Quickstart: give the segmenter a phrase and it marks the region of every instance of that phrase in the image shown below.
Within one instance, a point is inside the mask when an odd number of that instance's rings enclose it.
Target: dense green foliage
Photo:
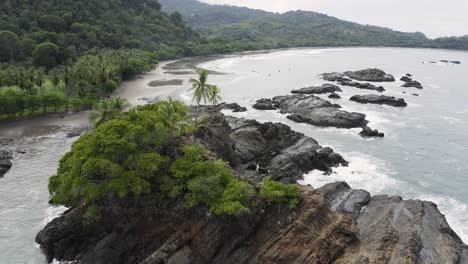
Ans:
[[[426,47],[460,49],[468,49],[468,38],[464,37],[456,38],[441,38],[434,40],[428,39],[423,33],[408,33],[395,31],[385,28],[354,23],[345,21],[315,12],[305,11],[294,11],[281,14],[225,5],[209,5],[196,0],[161,0],[163,11],[170,12],[178,11],[187,22],[209,38],[210,42],[218,43],[229,42],[235,47],[241,43],[243,48],[250,49],[260,49],[294,47],[339,46],[386,46],[409,47]]]
[[[0,91],[0,102],[4,102],[0,108],[0,116],[22,116],[26,113],[31,114],[37,113],[40,108],[44,112],[71,109],[77,109],[88,108],[96,98],[112,93],[122,81],[134,77],[137,73],[148,71],[154,68],[156,64],[156,59],[154,53],[137,50],[113,50],[99,51],[91,50],[76,60],[73,64],[60,66],[48,71],[44,68],[11,64],[0,69]]]
[[[91,123],[97,126],[102,123],[113,119],[119,115],[129,107],[131,106],[126,99],[118,97],[113,98],[101,100],[94,105],[93,111],[90,115],[90,119]]]
[[[73,144],[72,150],[61,159],[57,175],[50,178],[49,189],[54,203],[76,206],[86,202],[94,212],[96,206],[103,205],[118,198],[122,199],[128,197],[138,198],[155,196],[160,199],[183,198],[187,207],[206,206],[216,215],[226,214],[231,215],[247,212],[253,204],[256,193],[253,186],[236,178],[223,161],[210,159],[205,148],[200,145],[178,145],[176,139],[194,130],[193,123],[187,115],[187,107],[180,102],[170,101],[139,107],[100,124],[91,132],[84,135]],[[181,154],[173,155],[175,149],[179,148]]]
[[[64,62],[91,49],[98,48],[103,49],[107,48],[114,49],[129,48],[153,51],[164,50],[172,52],[173,46],[177,49],[176,53],[183,51],[183,44],[187,41],[197,38],[197,33],[179,21],[164,13],[160,12],[160,4],[155,0],[33,0],[4,0],[0,5],[0,30],[7,30],[17,35],[19,39],[18,51],[15,55],[15,60],[22,60],[32,57],[32,52],[40,43],[51,42],[59,47],[59,55],[56,63]],[[3,44],[0,48],[0,55],[3,53]],[[0,43],[2,38],[0,33]],[[5,56],[0,56],[1,60]]]
[[[299,190],[297,184],[290,184],[286,185],[279,182],[274,181],[268,178],[264,178],[261,185],[260,193],[260,197],[271,203],[287,203],[292,208],[296,207],[299,202]]]

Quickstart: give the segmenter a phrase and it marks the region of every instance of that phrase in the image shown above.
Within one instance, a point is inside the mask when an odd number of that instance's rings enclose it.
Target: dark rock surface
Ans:
[[[384,87],[380,86],[376,86],[370,83],[363,83],[351,81],[343,81],[338,83],[345,86],[350,86],[355,87],[361,89],[378,91],[379,92],[383,92],[385,91]]]
[[[406,83],[401,86],[403,87],[411,87],[421,89],[423,89],[423,87],[421,83],[412,79],[411,76],[405,75],[407,76],[403,76],[400,80]]]
[[[233,111],[234,112],[246,112],[247,110],[247,108],[245,107],[243,107],[236,103],[223,103],[218,105],[221,109],[228,109]]]
[[[435,203],[417,200],[405,200],[397,196],[391,197],[384,195],[371,197],[368,193],[362,190],[353,190],[345,182],[335,182],[318,189],[325,197],[332,211],[343,212],[353,212],[356,220],[359,243],[355,243],[338,259],[333,263],[468,263],[468,248],[454,232],[448,224],[445,217],[439,211]]]
[[[406,83],[402,85],[402,87],[411,88],[423,89],[423,87],[421,83],[417,81],[413,81],[415,80],[407,82]]]
[[[363,127],[368,123],[364,114],[352,112],[348,112],[340,109],[340,106],[315,96],[295,95],[288,96],[279,96],[272,99],[260,99],[253,107],[260,110],[268,110],[279,109],[282,114],[289,114],[287,118],[300,123],[307,123],[315,126],[324,127],[350,128]]]
[[[395,78],[390,74],[388,74],[383,71],[379,69],[368,69],[357,71],[349,71],[344,73],[346,76],[352,79],[360,81],[379,82],[394,82]]]
[[[403,76],[400,80],[404,82],[408,82],[413,81],[411,80],[413,79],[408,76]]]
[[[404,107],[408,106],[404,99],[391,96],[368,94],[370,95],[356,95],[351,97],[350,100],[353,101],[364,104],[374,104],[387,105],[397,107]]]
[[[342,92],[341,88],[333,84],[324,84],[320,86],[315,86],[303,88],[296,90],[291,91],[291,93],[296,94],[324,94],[329,93]]]
[[[232,110],[232,112],[245,112],[247,111],[247,107],[243,107],[236,103],[224,103],[224,102],[217,105],[200,105],[199,107],[199,111],[212,112],[218,112],[222,110]],[[195,109],[195,106],[193,106],[191,107]]]
[[[83,134],[92,130],[92,127],[88,125],[82,125],[84,126],[72,127],[70,128],[65,130],[66,136],[66,137],[71,138],[80,136]]]
[[[195,135],[212,151],[225,160],[241,175],[254,183],[258,183],[265,177],[286,183],[291,183],[303,178],[303,174],[312,170],[318,170],[331,173],[333,167],[341,165],[347,165],[347,162],[330,148],[323,148],[317,141],[302,134],[291,130],[289,126],[279,123],[260,123],[256,121],[225,116],[219,113],[211,114],[209,118]]]
[[[10,170],[12,166],[12,162],[11,161],[13,158],[12,153],[10,150],[6,149],[0,149],[0,178],[1,178]]]
[[[377,69],[368,69],[356,71],[347,71],[343,73],[334,72],[332,73],[325,73],[321,75],[324,80],[331,81],[341,82],[350,81],[350,79],[359,81],[376,82],[394,82],[395,78],[390,74],[385,73],[383,70]]]
[[[367,126],[363,128],[363,130],[358,134],[361,135],[363,137],[379,137],[383,138],[385,136],[384,133],[377,131],[379,130],[374,130]]]
[[[344,77],[346,76],[342,73],[337,72],[334,72],[330,73],[324,73],[320,75],[324,80],[335,82],[340,82],[351,81],[351,79]]]
[[[253,109],[254,108],[258,110],[277,110],[277,107],[276,107],[271,99],[260,99],[255,102],[257,103],[253,105]]]
[[[336,93],[331,93],[328,97],[328,98],[333,99],[341,99],[341,96]]]

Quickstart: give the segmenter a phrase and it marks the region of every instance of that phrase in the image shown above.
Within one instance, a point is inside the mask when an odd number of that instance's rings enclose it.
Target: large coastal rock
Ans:
[[[305,173],[314,170],[319,170],[330,174],[334,166],[347,165],[347,162],[330,148],[321,146],[317,141],[302,134],[291,130],[289,126],[279,123],[260,123],[254,120],[250,120],[225,116],[219,113],[213,113],[195,135],[212,151],[230,163],[231,167],[244,177],[256,184],[266,177],[286,183],[293,183],[302,178]]]
[[[348,71],[344,73],[346,76],[352,79],[360,81],[379,82],[394,82],[395,78],[390,74],[385,73],[383,70],[377,69],[373,68],[375,69],[368,69],[357,71]]]
[[[404,99],[391,96],[379,95],[370,94],[368,95],[356,95],[351,97],[350,100],[353,101],[364,104],[374,104],[387,105],[397,107],[404,107],[408,106]]]
[[[340,84],[344,86],[348,86],[355,87],[359,89],[371,90],[379,92],[383,92],[385,91],[384,87],[380,86],[377,86],[370,83],[363,83],[352,81],[341,81]]]
[[[379,137],[383,138],[385,136],[383,132],[379,132],[378,130],[370,128],[370,127],[367,126],[363,128],[363,130],[358,134],[361,136],[365,138],[372,137]]]
[[[237,217],[218,217],[207,214],[205,209],[185,209],[181,201],[176,200],[151,206],[114,206],[101,209],[101,219],[96,222],[86,222],[81,208],[71,209],[47,225],[36,237],[48,260],[75,261],[79,264],[130,263],[155,264],[166,263],[215,263],[336,263],[340,264],[377,263],[468,263],[468,248],[448,225],[445,218],[433,203],[416,200],[403,201],[400,197],[374,196],[363,190],[353,190],[345,182],[335,182],[316,190],[306,186],[301,188],[301,200],[297,208],[291,209],[286,205],[262,205],[248,214]]]
[[[423,87],[421,83],[417,81],[407,81],[409,82],[405,82],[402,86],[402,87],[411,88],[423,89]]]
[[[390,74],[388,74],[382,70],[378,69],[364,69],[366,70],[352,71],[347,71],[343,73],[339,73],[335,72],[331,73],[325,73],[321,75],[324,80],[331,81],[341,82],[350,81],[350,79],[359,81],[376,82],[394,82],[395,78]]]
[[[315,126],[324,127],[350,128],[363,127],[368,123],[364,114],[352,112],[348,112],[340,109],[340,106],[315,96],[295,95],[288,96],[279,96],[272,99],[260,99],[253,107],[260,110],[274,110],[279,109],[282,114],[288,114],[287,118],[300,123],[307,123]]]
[[[434,263],[468,263],[468,248],[449,226],[445,218],[434,203],[417,200],[405,200],[397,196],[391,197],[384,195],[371,197],[368,193],[362,190],[353,190],[344,181],[326,185],[318,190],[324,195],[329,206],[333,211],[353,213],[358,231],[358,242],[347,248],[345,253],[333,263]]]
[[[329,93],[342,92],[341,88],[336,85],[332,84],[324,84],[320,86],[315,86],[303,88],[296,90],[291,91],[291,93],[296,94],[324,94]]]
[[[1,150],[0,151],[0,178],[1,178],[11,169],[12,165],[12,164],[11,160],[13,159],[11,150],[3,149]]]
[[[405,83],[401,86],[404,87],[411,87],[419,89],[423,89],[423,87],[421,83],[415,80],[413,80],[411,75],[405,75],[407,76],[403,76],[400,80],[404,82]]]

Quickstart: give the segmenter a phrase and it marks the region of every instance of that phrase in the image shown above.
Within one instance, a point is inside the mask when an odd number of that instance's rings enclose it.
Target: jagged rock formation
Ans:
[[[368,95],[356,95],[351,97],[350,100],[356,102],[364,104],[374,104],[387,105],[397,107],[404,107],[408,106],[404,99],[391,96],[379,95],[370,94]]]
[[[260,123],[254,120],[248,120],[225,116],[219,113],[209,115],[211,116],[195,135],[212,151],[216,153],[225,160],[241,175],[254,183],[259,183],[266,176],[272,179],[286,183],[293,183],[302,178],[303,174],[315,169],[330,173],[333,167],[341,165],[347,165],[347,162],[330,148],[323,148],[317,141],[302,134],[291,130],[289,126],[279,123]]]
[[[13,159],[12,154],[13,153],[9,150],[4,149],[0,150],[0,178],[1,178],[9,171],[12,166],[12,164],[11,160]]]
[[[390,74],[388,74],[383,71],[379,69],[364,69],[366,70],[352,71],[347,71],[343,73],[339,73],[335,72],[331,73],[325,73],[321,75],[324,80],[330,81],[334,81],[341,82],[350,81],[350,79],[359,81],[376,82],[394,82],[395,78]]]
[[[253,107],[260,110],[274,110],[279,109],[282,114],[289,114],[287,118],[300,123],[307,123],[315,126],[324,127],[350,128],[363,127],[368,123],[364,114],[341,110],[339,105],[330,103],[330,102],[315,96],[295,95],[288,96],[279,96],[272,99],[259,99]]]
[[[296,94],[324,94],[329,93],[342,92],[341,88],[338,87],[338,86],[331,84],[324,84],[320,86],[315,86],[303,88],[296,90],[291,91],[291,93]]]
[[[374,130],[367,126],[363,128],[363,130],[358,134],[361,135],[363,137],[379,137],[383,138],[384,137],[384,133],[379,131],[375,129]]]
[[[404,82],[405,83],[401,86],[404,87],[411,87],[419,89],[423,89],[423,87],[421,83],[415,80],[413,80],[411,75],[405,75],[407,76],[403,76],[400,80]]]
[[[380,86],[376,86],[370,83],[363,83],[352,81],[341,81],[340,84],[344,86],[348,86],[355,87],[360,89],[377,91],[378,92],[383,92],[385,91],[384,87]]]
[[[301,203],[294,209],[278,205],[265,205],[247,215],[229,218],[211,216],[203,209],[185,209],[179,200],[153,207],[136,206],[132,207],[118,206],[103,209],[104,217],[98,222],[85,224],[80,207],[71,209],[47,225],[36,238],[50,261],[54,258],[61,260],[76,260],[79,264],[98,263],[141,263],[145,264],[168,263],[335,263],[343,264],[366,263],[468,263],[468,248],[452,230],[433,203],[414,200],[403,201],[400,197],[377,196],[371,197],[367,191],[351,189],[345,182],[336,182],[316,190],[305,186],[301,188]]]

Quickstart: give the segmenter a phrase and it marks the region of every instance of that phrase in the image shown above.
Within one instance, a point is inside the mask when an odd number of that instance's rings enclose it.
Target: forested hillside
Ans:
[[[89,107],[99,97],[112,93],[122,81],[144,71],[152,69],[156,64],[158,59],[165,59],[179,57],[191,54],[189,46],[195,46],[201,38],[195,31],[182,22],[180,15],[168,15],[160,11],[161,5],[155,0],[5,0],[0,3],[0,118],[85,108]]]
[[[400,32],[385,28],[359,24],[342,20],[319,13],[307,11],[294,11],[280,14],[226,5],[209,5],[196,0],[161,0],[165,12],[179,11],[185,20],[203,34],[219,42],[240,41],[251,43],[258,48],[263,47],[277,48],[292,47],[337,46],[386,46],[409,47],[422,47],[460,49],[468,49],[468,37],[429,39],[422,33],[412,33]]]

